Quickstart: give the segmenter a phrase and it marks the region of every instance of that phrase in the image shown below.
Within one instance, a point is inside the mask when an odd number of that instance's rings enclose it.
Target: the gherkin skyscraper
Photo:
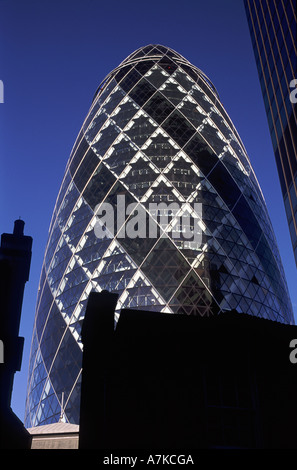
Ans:
[[[82,348],[80,333],[88,296],[92,290],[107,290],[119,293],[118,310],[124,307],[192,315],[211,315],[231,309],[284,323],[294,323],[293,314],[279,253],[263,196],[244,147],[231,120],[222,105],[216,89],[205,74],[172,49],[159,45],[149,45],[135,51],[104,79],[98,88],[69,158],[52,217],[40,281],[31,349],[26,410],[26,427],[52,423],[59,420],[62,397],[65,420],[78,424],[79,412]],[[104,237],[97,236],[98,214],[103,204],[118,210],[120,195],[126,207],[135,207],[134,213],[120,209],[121,224],[115,216],[114,232]],[[158,235],[123,236],[123,224],[128,223],[137,211],[145,215],[144,223],[153,223]],[[175,223],[177,205],[190,216],[186,219],[201,232],[199,243],[183,236],[183,226]],[[151,203],[157,209],[153,216],[149,209]]]

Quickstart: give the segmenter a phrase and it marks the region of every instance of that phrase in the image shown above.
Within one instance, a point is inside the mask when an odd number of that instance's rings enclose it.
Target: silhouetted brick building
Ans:
[[[24,338],[18,336],[19,330],[23,297],[25,283],[28,282],[31,259],[32,237],[23,235],[24,223],[21,219],[15,222],[13,234],[2,234],[1,238],[0,255],[0,337],[3,347],[3,355],[0,365],[0,449],[7,449],[30,448],[31,441],[31,437],[24,427],[23,424],[13,412],[10,406],[13,387],[14,374],[21,369]]]
[[[286,325],[233,311],[210,317],[175,315],[122,309],[116,329],[114,329],[114,310],[117,294],[104,293],[91,293],[82,331],[82,340],[84,344],[79,448],[124,449],[163,449],[232,448],[297,448],[297,364],[290,363],[290,341],[297,337],[296,326]]]

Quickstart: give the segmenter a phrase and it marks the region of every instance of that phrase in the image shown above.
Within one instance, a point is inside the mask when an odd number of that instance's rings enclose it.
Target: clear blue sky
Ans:
[[[51,216],[68,157],[97,87],[104,77],[134,50],[149,43],[159,43],[174,49],[207,74],[219,92],[222,102],[234,123],[244,143],[264,194],[281,254],[296,319],[297,307],[296,270],[263,102],[242,0],[152,0],[145,2],[134,0],[117,1],[113,0],[0,0],[0,78],[4,84],[4,103],[0,105],[0,148],[1,162],[0,185],[0,233],[12,231],[14,220],[20,217],[25,221],[25,234],[33,236],[33,252],[29,282],[26,284],[20,333],[26,339],[21,372],[15,375],[12,409],[23,420],[27,380],[28,363],[38,284]]]

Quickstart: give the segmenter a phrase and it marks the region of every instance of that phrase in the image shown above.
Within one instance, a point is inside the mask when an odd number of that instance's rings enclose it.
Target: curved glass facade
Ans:
[[[243,145],[211,82],[202,72],[173,50],[159,45],[149,45],[134,52],[106,77],[98,89],[71,153],[53,213],[40,281],[31,351],[26,412],[26,427],[51,423],[59,420],[62,398],[65,419],[72,423],[79,423],[80,380],[82,352],[80,333],[89,292],[104,289],[119,293],[118,311],[123,307],[193,315],[210,315],[231,309],[284,323],[293,323],[293,314],[280,257],[262,193]],[[157,229],[157,236],[122,236],[123,223],[131,223],[134,213],[120,209],[118,196],[144,214],[144,221]],[[120,222],[115,216],[113,236],[98,237],[98,212],[106,203],[120,212]],[[188,213],[190,226],[200,227],[200,243],[183,236],[183,227],[178,224],[174,203]],[[152,215],[149,209],[154,203],[157,211]]]

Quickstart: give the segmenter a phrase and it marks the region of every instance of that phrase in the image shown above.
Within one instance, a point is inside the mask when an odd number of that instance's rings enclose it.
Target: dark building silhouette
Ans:
[[[79,449],[179,449],[220,448],[297,448],[297,400],[297,364],[290,362],[290,341],[297,337],[297,327],[232,311],[209,317],[166,315],[156,312],[122,309],[117,326],[114,330],[114,309],[118,294],[104,293],[91,293],[82,330],[83,358]]]
[[[10,405],[13,387],[14,374],[21,369],[24,338],[18,336],[19,330],[23,297],[24,287],[29,278],[29,274],[31,258],[32,238],[23,234],[24,224],[22,220],[15,221],[13,234],[2,234],[1,238],[0,255],[0,335],[2,350],[0,365],[0,449],[6,449],[29,448],[31,443],[31,437],[20,420],[13,412]]]
[[[297,13],[296,0],[244,0],[245,7],[262,93],[280,181],[289,228],[296,263],[297,265],[297,108],[294,89],[294,82],[297,77]]]
[[[96,448],[99,440],[104,449],[103,443],[108,441],[105,433],[107,428],[106,423],[107,416],[104,404],[106,399],[106,384],[105,379],[109,372],[110,362],[112,353],[111,348],[114,331],[114,311],[117,303],[118,295],[104,291],[101,294],[91,293],[88,302],[88,313],[85,317],[82,329],[82,341],[84,345],[83,360],[82,366],[84,379],[82,386],[84,399],[81,399],[80,418],[80,448]],[[95,416],[94,411],[90,405],[91,402],[95,404]],[[95,432],[90,432],[92,428]]]

